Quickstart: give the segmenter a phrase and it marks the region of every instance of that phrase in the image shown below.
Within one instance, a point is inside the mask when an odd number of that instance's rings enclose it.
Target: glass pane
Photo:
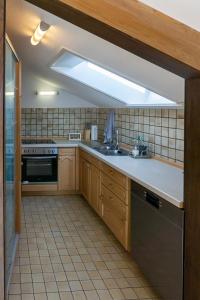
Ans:
[[[16,236],[15,227],[15,124],[16,120],[15,113],[16,109],[15,108],[15,87],[16,81],[15,77],[16,71],[16,59],[9,45],[6,42],[6,53],[5,86],[5,100],[4,117],[5,115],[4,124],[5,131],[4,134],[4,151],[5,179],[5,194],[4,198],[5,200],[5,273],[6,287],[8,282],[10,274],[13,256],[13,252],[15,245]]]
[[[27,176],[52,176],[53,174],[52,166],[52,162],[49,158],[49,160],[42,161],[34,160],[27,160]]]

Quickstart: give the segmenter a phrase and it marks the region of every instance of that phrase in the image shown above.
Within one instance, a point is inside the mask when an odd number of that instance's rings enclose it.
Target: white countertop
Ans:
[[[131,157],[127,156],[106,156],[100,153],[88,146],[82,143],[77,141],[55,140],[56,144],[31,144],[23,145],[23,147],[65,147],[79,147],[83,149],[88,152],[127,176],[131,179],[140,184],[174,205],[179,208],[183,208],[183,178],[184,180],[183,170],[159,161],[154,159],[135,159]]]

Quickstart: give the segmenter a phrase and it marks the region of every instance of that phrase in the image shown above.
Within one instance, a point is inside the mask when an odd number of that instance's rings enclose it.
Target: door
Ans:
[[[5,286],[7,287],[11,273],[14,255],[15,253],[17,237],[16,232],[16,188],[15,190],[16,184],[15,178],[16,170],[16,129],[15,131],[16,125],[16,70],[17,60],[15,55],[10,45],[7,40],[6,45],[6,57],[5,80],[5,94],[4,117],[4,184],[4,201],[5,205],[4,207],[5,225],[4,229],[5,239]]]
[[[58,185],[59,191],[75,191],[76,186],[75,188],[76,179],[75,181],[76,171],[76,159],[74,155],[69,155],[65,156],[60,156],[59,159],[59,164],[58,168],[59,172],[58,181]]]
[[[81,192],[82,194],[88,202],[90,202],[91,186],[91,164],[87,161],[82,158],[80,160],[80,180]]]
[[[101,187],[101,208],[102,218],[107,225],[121,243],[127,250],[128,237],[127,239],[128,232],[128,228],[127,223],[128,219],[127,215],[128,215],[127,209],[128,209],[126,205],[116,196],[103,185]]]
[[[96,167],[93,164],[91,167],[91,194],[90,201],[92,206],[95,210],[98,214],[99,212],[99,203],[100,185],[100,170]]]

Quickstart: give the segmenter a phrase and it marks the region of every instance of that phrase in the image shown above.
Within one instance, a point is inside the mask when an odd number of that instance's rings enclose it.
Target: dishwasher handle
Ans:
[[[161,198],[159,198],[154,195],[150,193],[145,191],[144,193],[145,199],[147,202],[153,206],[158,209],[162,207],[162,201],[159,199]]]

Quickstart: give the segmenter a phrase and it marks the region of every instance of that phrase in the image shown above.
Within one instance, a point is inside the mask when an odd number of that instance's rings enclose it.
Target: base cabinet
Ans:
[[[96,166],[92,165],[91,168],[91,192],[90,203],[91,205],[98,214],[100,213],[100,179],[100,171]]]
[[[109,190],[103,185],[101,187],[101,202],[102,218],[107,225],[116,237],[125,248],[126,249],[128,249],[128,244],[129,240],[128,233],[129,235],[128,217],[129,209],[127,205],[126,205],[113,193]]]
[[[90,194],[91,194],[90,190],[91,184],[91,164],[87,161],[82,158],[80,160],[80,190],[82,194],[89,203],[91,198]]]
[[[58,169],[58,191],[75,191],[76,187],[76,160],[75,149],[74,149],[68,148],[70,149],[63,149],[64,150],[63,152],[61,148],[59,152]]]
[[[130,240],[130,235],[129,231],[130,223],[129,221],[130,217],[130,180],[124,175],[97,159],[91,155],[81,150],[80,155],[80,192],[88,202],[92,208],[96,211],[113,233],[126,250],[129,250]]]

